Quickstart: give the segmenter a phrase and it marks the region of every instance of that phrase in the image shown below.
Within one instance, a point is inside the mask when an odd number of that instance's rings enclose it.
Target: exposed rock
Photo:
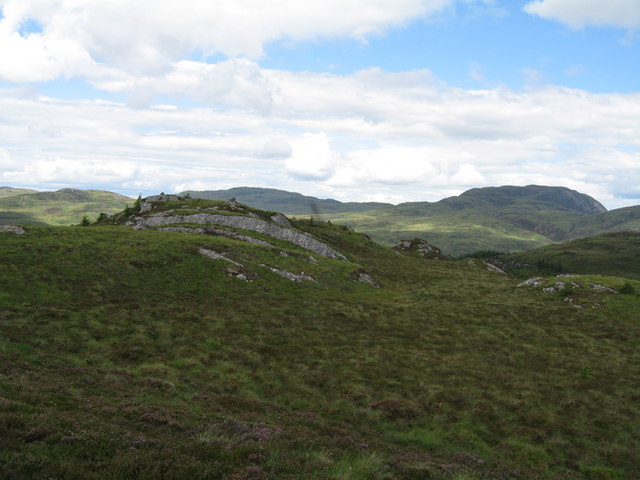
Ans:
[[[205,229],[201,228],[197,228],[187,227],[177,226],[179,227],[165,227],[157,229],[157,230],[166,231],[171,231],[185,233],[205,234]]]
[[[426,240],[419,238],[415,238],[412,240],[400,240],[393,248],[395,251],[411,251],[415,252],[420,256],[433,259],[448,258],[447,256],[442,254],[439,248],[430,244]]]
[[[137,216],[130,219],[126,224],[136,229],[142,229],[148,227],[160,227],[174,224],[191,223],[206,225],[218,225],[253,231],[270,236],[277,239],[287,241],[324,257],[346,260],[345,256],[307,234],[280,226],[267,221],[242,215],[227,215],[204,213],[200,213],[189,215],[173,215],[169,212],[161,212],[144,217]]]
[[[583,309],[586,307],[583,305],[575,302],[577,300],[571,297],[567,297],[563,300],[578,309]]]
[[[270,217],[273,222],[283,227],[289,228],[293,228],[290,222],[286,216],[281,213],[276,213]]]
[[[542,277],[533,277],[517,285],[518,287],[529,286],[535,287],[541,285],[545,283],[545,279]]]
[[[590,283],[589,286],[594,290],[601,292],[613,294],[618,294],[619,292],[611,288],[606,286],[593,283]]]
[[[503,275],[508,275],[506,272],[499,267],[491,263],[485,261],[484,264],[486,266],[487,270]]]
[[[260,265],[283,277],[287,279],[295,282],[310,281],[317,283],[312,277],[302,272],[299,274],[295,274],[290,272],[265,265]]]
[[[543,288],[542,291],[548,293],[555,293],[565,288],[566,284],[563,282],[556,282],[555,286]]]
[[[0,233],[4,232],[5,233],[11,233],[20,235],[26,233],[25,229],[19,226],[13,225],[0,225]]]
[[[224,255],[214,251],[203,248],[200,248],[198,252],[202,255],[215,260],[223,260],[231,263],[237,266],[238,266],[242,267],[243,265],[233,260],[228,258]]]
[[[359,272],[356,279],[359,282],[367,283],[377,288],[380,288],[380,285],[375,281],[371,275],[365,272]]]
[[[143,199],[140,204],[140,213],[144,213],[151,210],[153,207],[153,203],[185,200],[183,197],[177,195],[160,193],[160,195],[150,196]]]
[[[580,284],[573,282],[566,283],[564,282],[557,282],[553,285],[555,286],[543,288],[543,292],[552,293],[554,293],[559,292],[568,287],[575,288],[580,288]]]

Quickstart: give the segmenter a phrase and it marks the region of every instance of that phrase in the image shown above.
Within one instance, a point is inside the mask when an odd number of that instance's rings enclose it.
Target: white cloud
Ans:
[[[478,185],[523,184],[560,184],[592,193],[609,207],[631,204],[640,180],[640,94],[598,94],[558,87],[533,87],[522,93],[507,89],[465,90],[445,85],[427,71],[388,74],[376,68],[348,76],[263,70],[256,66],[233,70],[235,75],[259,76],[272,100],[268,116],[227,93],[211,108],[155,107],[137,110],[123,104],[94,101],[64,101],[24,95],[19,91],[0,91],[0,183],[47,189],[64,181],[136,195],[195,188],[213,189],[244,185],[273,187],[348,200],[382,198],[407,200],[437,200]]]
[[[317,134],[309,133],[305,133],[291,141],[292,151],[291,156],[285,161],[286,171],[290,174],[298,178],[306,180],[324,180],[330,177],[333,173],[340,160],[338,156],[332,149],[326,134],[322,132]]]
[[[220,53],[231,58],[242,57],[256,58],[261,56],[267,43],[279,40],[302,41],[323,38],[348,37],[361,40],[435,12],[451,4],[454,0],[290,0],[216,0],[155,0],[152,5],[142,0],[0,0],[4,18],[0,19],[0,77],[13,82],[50,80],[59,76],[79,76],[91,79],[102,76],[109,66],[137,78],[165,76],[174,69],[174,63],[194,55],[207,56]],[[21,27],[27,19],[37,22],[43,31],[21,34]]]
[[[537,0],[524,5],[524,10],[531,15],[536,15],[546,19],[555,20],[565,24],[572,28],[579,29],[589,25],[598,26],[612,26],[632,30],[640,28],[640,6],[637,0],[610,0],[606,1],[598,0]]]

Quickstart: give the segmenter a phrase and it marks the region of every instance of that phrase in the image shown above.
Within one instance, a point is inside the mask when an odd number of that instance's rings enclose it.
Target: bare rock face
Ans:
[[[0,233],[11,233],[20,235],[26,233],[25,229],[19,226],[13,225],[0,225]]]
[[[140,204],[140,213],[144,213],[151,210],[153,207],[153,203],[160,202],[177,201],[184,200],[184,198],[177,195],[171,194],[167,194],[161,193],[160,195],[150,196],[143,199]]]
[[[371,275],[365,272],[358,272],[356,280],[363,283],[367,283],[377,288],[380,288],[380,286],[374,279]]]
[[[412,240],[401,240],[392,248],[398,252],[414,252],[422,257],[434,259],[441,259],[449,258],[443,254],[439,248],[430,244],[426,240],[419,238],[415,238]]]
[[[161,212],[144,217],[136,216],[129,220],[126,224],[136,229],[142,229],[150,227],[165,227],[171,225],[189,223],[203,225],[218,225],[252,231],[259,233],[281,240],[286,241],[317,254],[330,258],[346,260],[345,256],[323,243],[317,240],[310,235],[257,218],[243,215],[227,215],[207,213],[201,213],[186,215],[176,215],[171,212]]]
[[[486,265],[487,270],[503,275],[507,276],[508,274],[504,270],[497,266],[493,264],[488,262],[484,262],[485,267]]]
[[[283,227],[289,228],[293,228],[291,224],[286,216],[280,213],[276,213],[270,217],[273,222]]]

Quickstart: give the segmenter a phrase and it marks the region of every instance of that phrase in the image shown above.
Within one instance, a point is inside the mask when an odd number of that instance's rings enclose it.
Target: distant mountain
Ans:
[[[116,213],[135,201],[128,197],[111,192],[96,190],[83,190],[66,188],[53,192],[44,192],[26,193],[0,198],[0,224],[47,225],[68,225],[80,223],[85,215],[93,221],[101,213]],[[3,187],[2,191],[7,191],[8,187]]]
[[[24,194],[32,193],[36,193],[39,191],[35,190],[22,188],[14,188],[6,186],[2,186],[4,187],[0,187],[0,198],[2,198],[19,195]]]
[[[640,206],[608,211],[596,200],[589,196],[567,188],[529,185],[524,187],[507,186],[472,189],[458,196],[446,198],[438,202],[411,202],[370,212],[349,213],[329,215],[324,217],[340,223],[346,223],[368,234],[381,243],[391,245],[402,239],[420,237],[440,247],[447,254],[458,255],[480,250],[520,251],[535,248],[552,243],[565,241],[610,231],[631,230],[640,228]]]
[[[211,200],[226,200],[234,198],[240,203],[259,209],[279,212],[290,215],[312,215],[369,211],[379,208],[392,207],[392,204],[375,202],[342,202],[330,199],[321,199],[292,192],[269,188],[238,187],[225,190],[203,191],[185,191],[179,195],[189,195],[193,198],[199,198]]]
[[[554,270],[554,274],[567,272],[583,274],[595,274],[625,277],[640,280],[640,231],[624,231],[607,233],[558,244],[545,246],[540,248],[516,254],[500,256],[495,263],[505,268],[510,268],[522,269],[525,273],[528,268],[539,270]]]

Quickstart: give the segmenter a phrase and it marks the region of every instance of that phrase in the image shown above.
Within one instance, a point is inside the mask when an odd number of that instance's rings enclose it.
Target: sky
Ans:
[[[478,187],[529,184],[563,186],[589,194],[611,209],[640,204],[640,0],[260,0],[0,0],[0,185],[48,190],[72,188],[109,190],[134,197],[188,190],[215,190],[243,186],[275,188],[344,201],[435,201]]]

